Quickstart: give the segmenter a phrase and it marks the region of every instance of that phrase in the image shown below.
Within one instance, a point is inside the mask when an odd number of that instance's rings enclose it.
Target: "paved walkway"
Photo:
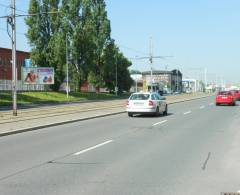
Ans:
[[[0,136],[2,136],[21,132],[39,129],[41,128],[63,124],[78,121],[85,120],[93,118],[102,117],[125,112],[125,108],[126,100],[108,100],[108,101],[76,103],[51,106],[45,107],[47,106],[36,108],[22,109],[18,110],[18,116],[12,116],[12,111],[0,111]],[[205,97],[210,95],[208,94],[198,93],[196,94],[183,94],[179,95],[167,96],[167,101],[169,104]]]

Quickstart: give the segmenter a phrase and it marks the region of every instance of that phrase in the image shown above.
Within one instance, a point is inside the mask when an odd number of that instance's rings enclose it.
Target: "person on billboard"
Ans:
[[[27,75],[24,81],[30,83],[35,83],[37,78],[38,78],[37,74],[34,73],[34,70],[32,70],[28,73],[27,74]]]
[[[44,83],[52,83],[52,79],[51,74],[49,77],[45,76],[43,80]]]

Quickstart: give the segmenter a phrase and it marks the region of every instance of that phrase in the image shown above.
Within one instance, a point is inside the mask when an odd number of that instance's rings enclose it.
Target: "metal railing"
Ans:
[[[44,91],[44,85],[27,85],[22,83],[24,82],[20,81],[17,81],[17,90],[20,91]],[[0,80],[0,91],[11,91],[12,89],[12,81],[10,80]]]

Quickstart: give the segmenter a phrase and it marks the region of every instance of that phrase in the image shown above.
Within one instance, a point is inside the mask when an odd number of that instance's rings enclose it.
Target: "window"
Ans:
[[[130,98],[130,100],[148,100],[149,98],[149,94],[133,94]]]

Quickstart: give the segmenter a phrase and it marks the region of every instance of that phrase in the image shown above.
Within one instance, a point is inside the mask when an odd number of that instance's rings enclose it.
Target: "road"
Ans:
[[[223,106],[215,107],[213,97],[206,98],[175,104],[169,106],[169,115],[165,117],[159,117],[141,116],[130,118],[125,113],[117,115],[69,124],[0,138],[0,195],[77,195],[81,194],[88,195],[138,195],[181,194],[185,195],[200,194],[218,195],[222,192],[236,192],[240,190],[240,107]]]

